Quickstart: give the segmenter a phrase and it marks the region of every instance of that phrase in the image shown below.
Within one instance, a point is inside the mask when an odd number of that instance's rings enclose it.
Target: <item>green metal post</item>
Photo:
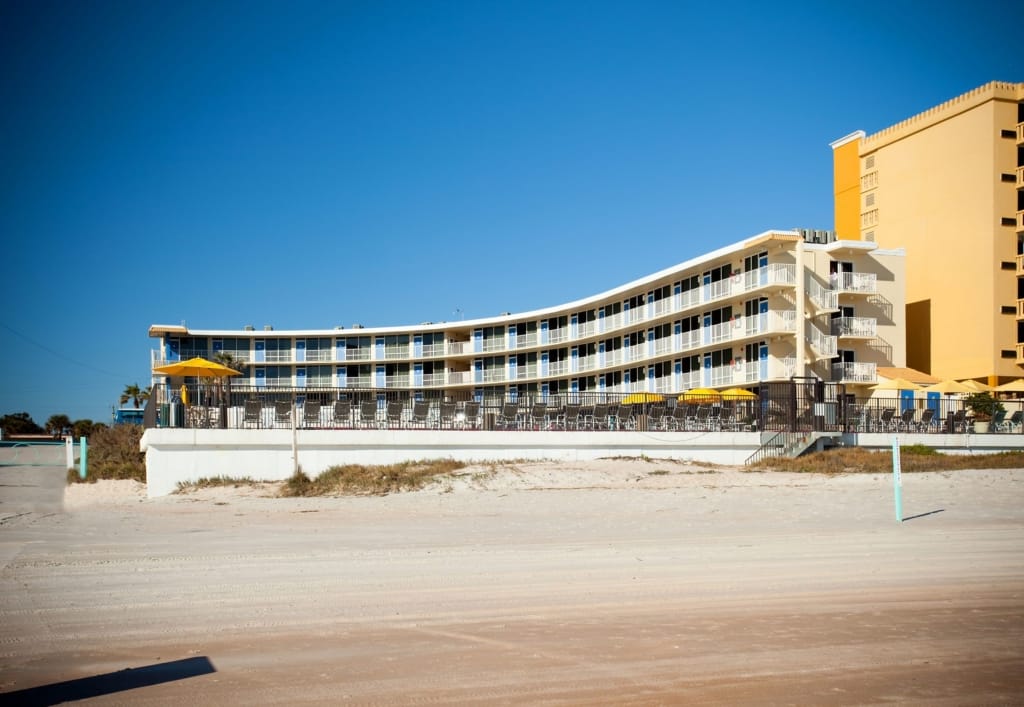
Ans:
[[[88,446],[86,437],[82,436],[80,439],[80,478],[85,480],[87,473],[87,452]]]
[[[892,449],[893,463],[894,498],[896,519],[899,523],[903,523],[902,501],[901,486],[902,488],[901,474],[900,455],[898,437],[894,436]]]

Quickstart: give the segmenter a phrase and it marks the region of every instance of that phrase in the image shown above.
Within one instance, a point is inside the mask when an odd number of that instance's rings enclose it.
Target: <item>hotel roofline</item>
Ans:
[[[155,337],[170,334],[217,337],[260,334],[271,337],[285,337],[297,334],[315,336],[336,336],[343,331],[350,335],[369,335],[383,333],[430,332],[512,322],[524,319],[537,319],[604,302],[615,297],[643,290],[648,286],[671,276],[725,259],[736,253],[745,251],[757,246],[785,245],[804,240],[799,231],[772,229],[709,252],[603,292],[565,303],[535,310],[464,320],[389,326],[363,326],[310,329],[262,329],[254,328],[232,329],[196,329],[184,325],[154,324],[149,327],[149,337]],[[902,249],[890,250],[879,249],[876,244],[859,241],[834,241],[826,244],[804,243],[806,249],[828,252],[849,249],[865,252],[875,251],[880,255],[886,254],[903,255]]]

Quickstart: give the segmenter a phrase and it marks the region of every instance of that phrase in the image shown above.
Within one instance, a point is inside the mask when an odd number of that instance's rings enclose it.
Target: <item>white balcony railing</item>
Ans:
[[[831,311],[838,309],[838,299],[836,291],[823,287],[818,281],[811,277],[808,277],[808,295],[811,300],[820,310]]]
[[[812,347],[816,350],[819,355],[823,357],[831,357],[837,355],[837,338],[831,335],[827,335],[820,330],[814,323],[809,321],[807,327],[808,338]]]
[[[877,382],[877,367],[875,363],[859,362],[834,362],[831,367],[833,380],[838,382],[859,383],[873,383]]]
[[[842,337],[873,338],[876,336],[877,328],[877,319],[873,318],[857,317],[841,317],[832,320],[831,334]]]
[[[877,292],[877,279],[874,273],[843,272],[839,274],[837,282],[837,287],[840,293],[873,294]]]

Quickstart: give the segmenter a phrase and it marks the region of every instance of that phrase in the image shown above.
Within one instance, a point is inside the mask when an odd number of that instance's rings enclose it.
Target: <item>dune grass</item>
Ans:
[[[334,495],[384,495],[395,492],[418,490],[430,483],[444,479],[467,465],[463,462],[450,459],[421,460],[393,464],[372,466],[353,464],[330,467],[312,480],[301,471],[287,480],[281,490],[281,495],[287,497],[325,496]]]
[[[795,459],[781,458],[768,458],[747,469],[758,471],[779,471],[832,474],[849,473],[875,473],[892,471],[892,455],[890,450],[874,451],[852,447],[847,447],[806,454]],[[977,469],[1024,468],[1024,452],[1010,452],[987,454],[944,454],[924,445],[913,445],[901,448],[900,463],[902,472],[935,471]]]

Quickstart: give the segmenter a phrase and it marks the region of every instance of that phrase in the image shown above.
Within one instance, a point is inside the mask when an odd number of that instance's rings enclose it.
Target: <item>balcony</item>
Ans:
[[[1016,129],[1016,139],[1017,145],[1024,145],[1024,122],[1022,122],[1017,124]]]
[[[837,337],[824,334],[813,322],[808,322],[807,326],[810,345],[816,351],[819,356],[829,358],[837,355]]]
[[[1016,255],[1016,274],[1019,276],[1024,276],[1024,254]]]
[[[873,273],[844,272],[839,274],[836,284],[836,290],[841,294],[877,294],[877,276]]]
[[[385,359],[389,360],[396,359],[406,359],[410,357],[410,348],[408,344],[399,344],[395,345],[389,345],[385,347]]]
[[[1016,363],[1019,365],[1024,364],[1024,343],[1017,343],[1016,346]]]
[[[1019,322],[1019,320],[1024,320],[1024,299],[1019,299],[1016,301],[1017,307],[1016,318]]]
[[[832,320],[831,333],[836,336],[844,338],[865,338],[870,339],[876,337],[877,327],[877,319],[873,318],[855,317],[841,317]]]
[[[447,344],[448,355],[453,356],[458,356],[471,353],[470,342],[464,341],[449,341]]]
[[[873,384],[877,382],[877,367],[875,363],[855,362],[840,362],[833,363],[831,368],[833,381],[844,383],[850,383]]]
[[[1016,187],[1019,189],[1024,188],[1024,166],[1018,166],[1016,169]]]
[[[1024,210],[1020,210],[1016,212],[1016,228],[1017,232],[1024,232]]]

